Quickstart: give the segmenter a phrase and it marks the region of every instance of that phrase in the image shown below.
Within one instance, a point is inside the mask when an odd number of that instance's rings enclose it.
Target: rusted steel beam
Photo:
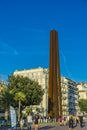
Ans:
[[[60,78],[60,68],[59,59],[58,44],[58,35],[57,31],[53,30],[50,32],[50,56],[49,71],[49,83],[48,98],[48,112],[49,116],[55,117],[57,119],[60,114],[62,115],[62,108],[61,93]]]

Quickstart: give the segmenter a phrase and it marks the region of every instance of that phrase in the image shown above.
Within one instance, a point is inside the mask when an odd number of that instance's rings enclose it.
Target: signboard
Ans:
[[[11,122],[11,126],[12,128],[16,128],[16,113],[14,107],[10,106],[10,112]]]

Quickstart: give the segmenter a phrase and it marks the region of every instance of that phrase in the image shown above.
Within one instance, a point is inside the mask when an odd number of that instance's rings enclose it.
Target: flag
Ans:
[[[16,113],[14,107],[10,106],[10,112],[11,122],[11,126],[12,128],[16,128]]]

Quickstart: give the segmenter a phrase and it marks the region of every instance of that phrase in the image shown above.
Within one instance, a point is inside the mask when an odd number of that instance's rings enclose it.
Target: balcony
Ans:
[[[65,103],[61,104],[64,106],[68,106],[69,105]]]

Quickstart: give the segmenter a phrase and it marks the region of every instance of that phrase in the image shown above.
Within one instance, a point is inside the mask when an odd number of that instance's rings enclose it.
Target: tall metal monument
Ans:
[[[57,119],[59,115],[62,115],[62,103],[61,94],[61,90],[60,81],[61,83],[60,78],[60,66],[59,57],[58,42],[58,35],[57,31],[53,30],[50,32],[50,57],[49,72],[49,83],[48,98],[48,112],[49,116],[55,117]]]

